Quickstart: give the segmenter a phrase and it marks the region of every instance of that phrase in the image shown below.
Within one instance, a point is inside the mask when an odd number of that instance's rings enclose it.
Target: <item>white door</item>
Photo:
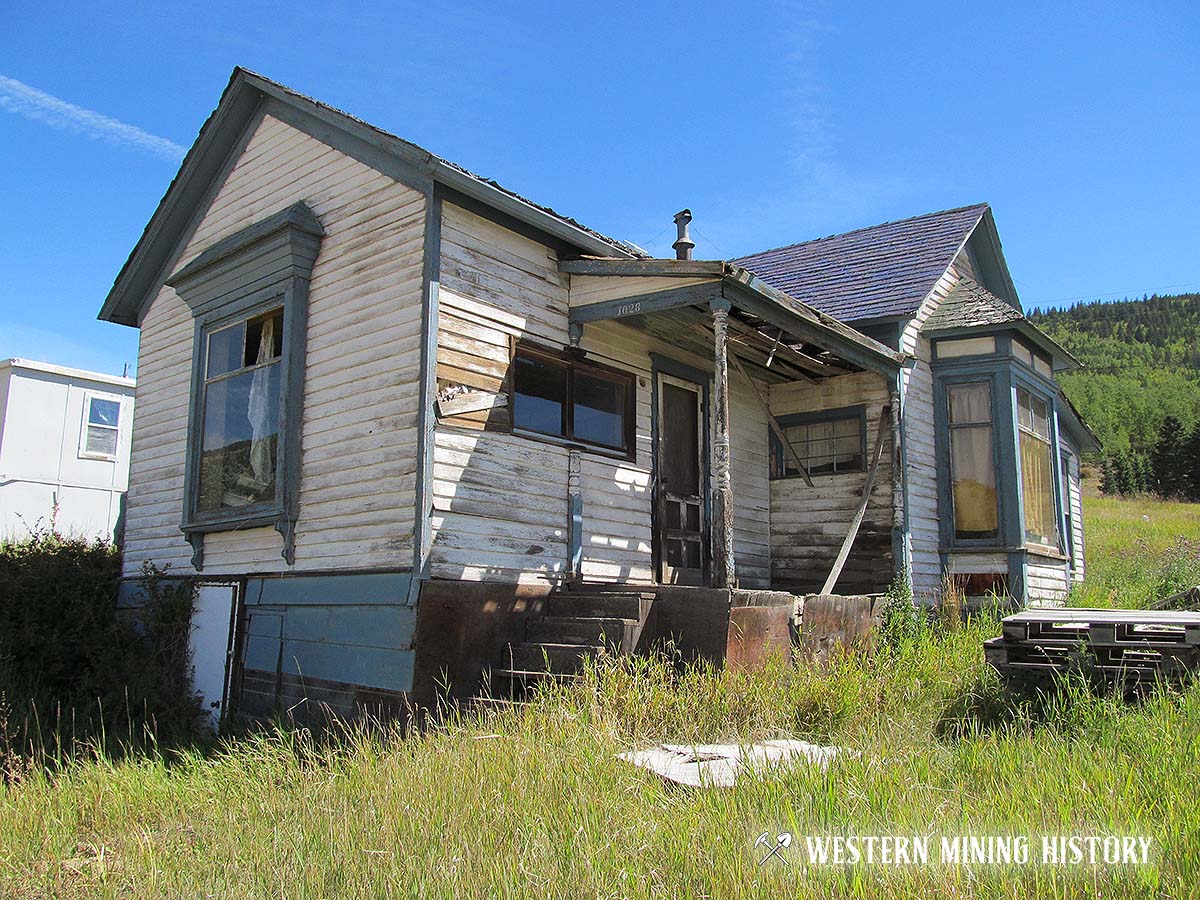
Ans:
[[[214,729],[219,726],[225,694],[230,648],[231,625],[237,585],[226,583],[207,584],[201,583],[197,587],[190,640],[190,650],[193,669],[193,686],[202,698],[202,707]]]

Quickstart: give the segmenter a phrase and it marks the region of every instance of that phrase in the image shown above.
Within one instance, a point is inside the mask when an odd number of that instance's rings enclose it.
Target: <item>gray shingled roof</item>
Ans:
[[[956,285],[923,325],[922,331],[929,332],[952,328],[997,325],[1024,319],[1023,314],[1002,299],[987,290],[970,278],[964,277]]]
[[[947,268],[988,209],[987,204],[977,204],[865,228],[742,257],[732,261],[755,274],[766,283],[819,310],[844,321],[912,315]]]

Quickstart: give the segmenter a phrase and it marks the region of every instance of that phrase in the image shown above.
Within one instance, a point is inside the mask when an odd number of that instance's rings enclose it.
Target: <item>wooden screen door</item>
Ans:
[[[655,534],[659,581],[666,584],[703,585],[706,581],[708,558],[705,492],[703,388],[692,382],[660,373],[658,384],[656,483],[657,510]]]

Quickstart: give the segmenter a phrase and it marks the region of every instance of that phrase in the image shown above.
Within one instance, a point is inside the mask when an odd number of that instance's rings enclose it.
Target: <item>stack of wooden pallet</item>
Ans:
[[[1063,608],[1027,610],[1003,619],[1003,635],[985,642],[985,660],[1004,675],[1064,673],[1071,670],[1093,672],[1115,682],[1179,681],[1200,669],[1200,612],[1185,611]]]

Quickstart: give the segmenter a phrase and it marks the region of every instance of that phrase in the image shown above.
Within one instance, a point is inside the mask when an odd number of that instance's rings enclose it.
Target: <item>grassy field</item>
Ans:
[[[0,894],[24,897],[685,897],[1200,897],[1200,824],[1195,781],[1200,768],[1200,687],[1156,694],[1133,706],[1071,685],[1054,695],[1012,695],[983,664],[979,642],[997,632],[995,623],[978,621],[958,630],[912,629],[871,659],[843,658],[824,671],[778,666],[755,676],[697,670],[677,677],[668,665],[644,661],[604,664],[572,687],[542,695],[529,707],[484,718],[463,717],[417,737],[384,731],[321,744],[305,734],[273,734],[171,758],[75,763],[53,777],[28,769],[0,791]],[[811,866],[798,846],[760,866],[754,838],[784,831],[803,837],[837,835],[1028,835],[1039,857],[1041,835],[1142,835],[1153,839],[1149,866]],[[1092,579],[1080,595],[1089,602],[1140,603],[1170,578],[1199,577],[1200,507],[1095,500],[1087,506]],[[725,791],[671,787],[615,758],[620,751],[655,742],[744,741],[792,735],[852,749],[827,771],[805,768],[761,774]]]

